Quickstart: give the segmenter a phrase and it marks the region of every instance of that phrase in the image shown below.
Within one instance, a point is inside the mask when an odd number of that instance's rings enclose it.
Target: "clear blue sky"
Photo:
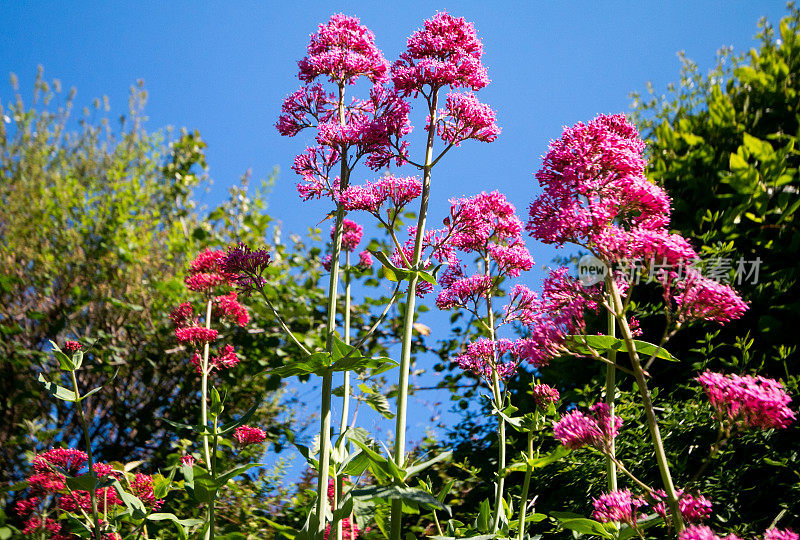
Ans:
[[[8,1],[0,3],[0,75],[16,72],[24,95],[29,95],[37,65],[43,65],[47,79],[59,78],[66,87],[76,86],[78,110],[98,96],[109,95],[113,116],[126,112],[128,88],[142,77],[151,96],[146,110],[151,130],[170,125],[198,130],[209,145],[207,156],[215,186],[203,199],[208,203],[218,202],[248,167],[256,178],[268,176],[276,164],[282,171],[270,201],[270,213],[284,222],[284,232],[302,232],[330,208],[320,203],[302,204],[297,196],[290,162],[304,146],[300,138],[281,138],[274,128],[283,97],[298,87],[296,61],[304,55],[309,34],[336,12],[358,16],[376,35],[376,42],[390,61],[404,49],[406,37],[439,9],[473,21],[483,41],[491,84],[478,95],[496,108],[503,132],[494,144],[469,142],[447,156],[434,172],[431,218],[435,223],[446,213],[447,198],[496,189],[504,191],[522,214],[538,191],[532,176],[550,139],[559,136],[561,127],[602,114],[628,111],[630,91],[643,91],[650,80],[660,92],[680,75],[676,52],[683,50],[705,70],[713,65],[716,50],[729,44],[741,52],[755,45],[756,21],[763,15],[776,23],[786,10],[784,1],[729,1],[623,2],[618,1],[420,2],[211,2],[163,1],[123,2]],[[550,261],[554,252],[531,246],[539,268]],[[411,419],[412,432],[417,438],[429,414]],[[12,94],[6,78],[0,84],[0,100],[7,104]],[[352,181],[368,179],[367,171],[360,171]]]

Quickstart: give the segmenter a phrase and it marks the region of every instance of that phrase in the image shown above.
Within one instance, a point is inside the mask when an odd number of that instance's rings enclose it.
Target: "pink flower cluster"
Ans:
[[[245,446],[253,444],[259,444],[266,440],[267,434],[260,428],[243,425],[236,428],[233,437],[240,445]]]
[[[81,345],[78,341],[66,340],[64,344],[63,351],[67,353],[72,353],[76,352],[81,349]]]
[[[639,509],[648,506],[648,502],[643,498],[633,496],[629,489],[608,492],[593,500],[594,509],[593,518],[606,523],[615,521],[625,523],[635,528],[637,522],[644,517],[644,513],[638,513]],[[697,497],[678,491],[680,511],[684,520],[690,523],[695,523],[710,517],[712,506],[710,501],[701,495]],[[668,518],[664,501],[665,493],[660,490],[654,493],[649,494],[650,499],[654,499],[653,510],[664,519]]]
[[[422,189],[422,183],[415,177],[409,177],[403,178],[390,175],[385,175],[375,182],[367,182],[362,186],[350,186],[341,192],[338,200],[347,211],[364,210],[380,218],[380,209],[389,201],[391,205],[386,209],[387,215],[392,216],[397,214],[410,202],[420,196]]]
[[[341,520],[342,526],[342,536],[343,540],[356,540],[361,532],[358,527],[349,517],[346,517]],[[333,511],[333,503],[335,495],[335,480],[330,478],[328,486],[327,496]],[[331,525],[327,524],[324,536],[324,540],[329,540]],[[368,526],[365,532],[371,530]]]
[[[508,319],[517,320],[527,326],[528,331],[520,346],[520,355],[537,367],[547,365],[551,359],[570,353],[565,346],[567,336],[585,331],[584,315],[586,311],[598,309],[599,290],[595,287],[586,287],[577,279],[570,277],[566,266],[551,271],[545,279],[541,298],[524,286],[515,287],[512,291],[509,307],[505,314]]]
[[[253,250],[241,241],[238,245],[229,247],[220,260],[219,265],[224,272],[231,277],[231,284],[235,285],[239,291],[248,296],[255,290],[261,288],[267,282],[263,275],[271,263],[271,257],[265,249],[259,249]]]
[[[363,227],[353,221],[348,219],[343,219],[342,228],[341,246],[344,251],[354,251],[360,242],[363,236]],[[334,239],[335,227],[331,227],[331,239]]]
[[[190,263],[189,270],[194,275],[223,275],[227,286],[235,284],[241,288],[245,280],[262,279],[261,274],[269,263],[269,255],[263,250],[253,251],[241,244],[227,252],[219,250],[213,251],[206,249],[201,252],[195,260]],[[173,309],[169,317],[176,327],[175,334],[177,341],[196,349],[190,360],[198,373],[202,373],[202,357],[200,351],[205,345],[216,341],[219,336],[218,330],[206,327],[194,313],[194,309],[191,303],[185,301]],[[219,318],[242,327],[249,323],[249,315],[245,307],[238,302],[236,292],[230,292],[210,298],[213,307],[212,314]],[[214,370],[228,369],[237,365],[240,360],[231,345],[220,346],[218,355],[209,358],[207,369],[209,374]]]
[[[446,99],[446,108],[439,111],[436,127],[437,134],[443,141],[456,146],[460,146],[461,142],[470,139],[486,142],[493,142],[501,132],[496,123],[496,113],[490,106],[482,103],[471,93],[449,93]]]
[[[59,510],[72,513],[92,512],[90,492],[79,490],[72,490],[67,487],[65,474],[74,477],[82,476],[88,460],[87,454],[77,449],[65,448],[55,448],[34,457],[32,461],[33,473],[28,479],[29,490],[28,497],[18,502],[16,506],[17,514],[25,520],[23,534],[33,534],[44,530],[50,534],[49,538],[58,540],[72,538],[70,534],[62,533],[62,527],[56,520],[49,518],[42,520],[42,515],[50,499],[54,499]],[[149,508],[157,512],[163,502],[155,498],[153,488],[153,480],[151,476],[138,473],[130,483],[131,491]],[[96,490],[95,494],[100,513],[107,513],[115,506],[124,506],[113,487],[103,487]],[[94,470],[99,482],[109,477],[122,479],[124,474],[105,463],[94,463]]]
[[[791,400],[780,382],[760,376],[755,377],[747,375],[741,376],[733,374],[728,376],[707,371],[696,378],[704,388],[712,406],[716,411],[719,420],[727,425],[731,431],[742,430],[751,428],[766,429],[788,427],[796,418],[795,414],[788,406]]]
[[[373,82],[384,80],[387,75],[388,63],[375,45],[375,35],[360,23],[359,19],[336,13],[326,24],[320,24],[317,32],[311,35],[308,47],[308,56],[298,62],[300,79],[309,83],[321,75],[328,76],[331,82],[339,84],[353,84],[358,76],[365,76]]]
[[[718,536],[710,527],[699,525],[692,525],[683,530],[679,535],[679,540],[743,540],[734,534],[730,534],[724,537]],[[798,540],[798,534],[789,529],[782,530],[774,528],[766,530],[762,540]]]
[[[587,124],[579,123],[565,130],[558,140],[552,142],[541,169],[535,174],[544,193],[531,204],[526,227],[530,234],[541,241],[561,245],[570,242],[584,247],[609,265],[640,259],[664,286],[664,296],[668,306],[675,302],[678,314],[673,320],[679,323],[691,319],[705,319],[724,323],[740,317],[748,307],[730,287],[702,277],[693,270],[684,273],[682,267],[697,259],[697,254],[685,238],[668,232],[671,201],[663,189],[648,181],[645,175],[646,162],[642,155],[645,145],[639,137],[635,127],[622,115],[601,115]],[[628,283],[620,283],[621,288],[626,290]]]
[[[184,282],[189,290],[211,294],[212,289],[223,286],[228,286],[234,281],[235,277],[231,274],[221,269],[219,262],[225,257],[225,252],[221,250],[211,250],[206,248],[191,262]]]
[[[501,380],[505,380],[515,374],[518,364],[517,344],[507,339],[492,340],[483,338],[467,345],[466,352],[454,359],[461,369],[475,373],[491,384],[495,371]],[[509,358],[504,361],[504,357]]]
[[[557,389],[545,384],[536,384],[532,389],[531,393],[535,404],[539,408],[545,410],[552,404],[554,404],[559,400],[560,395]]]
[[[622,424],[622,418],[610,415],[610,407],[605,403],[597,403],[590,407],[590,414],[588,415],[576,410],[562,416],[560,420],[553,425],[555,438],[565,446],[571,449],[576,449],[586,446],[591,446],[603,452],[609,452],[611,443],[616,437]]]
[[[308,128],[316,128],[316,146],[309,148],[295,159],[293,170],[302,178],[297,188],[303,200],[327,196],[338,199],[341,179],[332,175],[333,168],[343,160],[345,169],[351,170],[360,159],[366,156],[366,164],[375,170],[388,166],[392,161],[400,165],[405,159],[407,143],[401,139],[412,130],[408,120],[409,106],[397,91],[384,85],[388,80],[388,63],[375,45],[374,36],[357,18],[336,14],[311,35],[307,57],[299,62],[300,71],[299,79],[307,84],[288,96],[284,101],[276,127],[283,136],[293,136]],[[345,85],[353,85],[361,75],[373,82],[368,99],[353,99],[340,109],[339,104]],[[326,76],[336,89],[336,94],[327,92],[320,83],[313,83],[319,76]]]
[[[611,522],[620,522],[635,527],[637,523],[645,514],[638,513],[638,509],[646,505],[646,502],[640,498],[633,497],[629,489],[625,489],[603,494],[600,497],[593,499],[593,518],[598,521],[606,523]]]
[[[407,49],[393,65],[391,74],[395,87],[406,95],[424,92],[427,86],[432,91],[446,86],[471,88],[477,90],[486,86],[489,82],[486,69],[481,63],[483,47],[472,23],[468,23],[462,18],[455,18],[444,12],[439,12],[432,19],[424,21],[424,28],[415,32],[408,38]]]

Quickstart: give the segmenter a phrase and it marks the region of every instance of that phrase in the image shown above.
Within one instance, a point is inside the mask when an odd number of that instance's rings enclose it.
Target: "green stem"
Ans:
[[[89,473],[94,479],[93,456],[89,428],[84,414],[76,375],[74,370],[70,372],[76,400],[76,409],[84,434],[87,457],[87,464]],[[101,539],[100,524],[96,494],[96,490],[94,487],[96,479],[89,492],[92,509],[94,536],[97,540]]]
[[[609,350],[608,355],[611,363],[606,365],[605,398],[605,402],[609,407],[611,418],[615,413],[615,384],[616,372],[614,364],[616,361],[616,350]],[[610,492],[618,490],[617,472],[615,460],[615,440],[612,438],[609,444],[609,454],[607,457],[607,485]],[[612,336],[616,336],[616,328],[615,319],[613,313],[608,312],[608,335]],[[607,283],[611,279],[607,277]]]
[[[322,540],[326,526],[326,511],[328,507],[327,490],[329,478],[331,409],[332,373],[328,373],[323,376],[321,395],[321,411],[319,439],[320,443],[319,466],[317,502],[317,514],[318,524],[317,537]],[[333,341],[336,325],[336,313],[338,294],[339,259],[341,251],[342,229],[345,211],[341,205],[337,204],[337,208],[331,257],[331,266],[328,295],[326,337],[326,351],[332,352]],[[349,181],[349,170],[347,164],[347,147],[342,145],[340,156],[340,190],[346,189]],[[340,124],[345,125],[344,106],[344,83],[339,83],[338,111]]]
[[[533,468],[530,463],[527,466],[523,484],[520,505],[519,529],[518,540],[524,540],[526,529],[525,525],[528,502],[528,497],[530,484]],[[528,432],[528,452],[527,456],[529,460],[532,460],[534,456],[533,445],[533,434]]]
[[[203,427],[203,440],[204,454],[207,470],[213,477],[213,466],[208,434],[206,432],[208,424],[208,408],[207,404],[208,394],[208,384],[210,344],[205,342],[202,361],[201,396],[201,420]],[[208,525],[204,537],[208,540],[213,540],[215,536],[215,527],[214,500],[209,503],[207,510],[207,521]],[[208,299],[207,305],[205,325],[208,330],[211,326],[212,299]]]
[[[345,256],[346,260],[345,283],[344,333],[344,343],[350,345],[351,285],[350,272],[351,256],[350,251],[346,251]],[[340,430],[343,434],[348,425],[349,411],[350,385],[350,372],[345,370],[344,374],[342,416],[341,414]],[[343,492],[344,478],[337,476],[336,481],[335,499],[334,508],[337,508],[341,502],[343,497]],[[343,524],[341,520],[337,520],[336,525],[336,540],[343,540]],[[343,438],[342,444],[346,444]]]
[[[503,511],[503,502],[506,459],[506,432],[505,419],[498,414],[498,462],[495,507],[495,516],[493,528],[495,534],[499,529],[501,515]],[[504,407],[504,401],[500,386],[497,368],[498,360],[496,350],[493,354],[492,379],[492,389],[496,407],[500,412]],[[486,301],[487,309],[488,327],[491,341],[494,343],[496,337],[495,332],[495,324],[491,292],[488,292]],[[490,262],[487,255],[484,259],[484,275],[490,278]]]
[[[676,491],[672,480],[668,462],[647,384],[629,326],[625,317],[619,292],[613,280],[609,280],[614,309],[617,322],[628,351],[637,385],[642,400],[660,474],[667,497],[667,501],[677,534],[681,532],[685,527],[678,503]]]
[[[403,468],[405,463],[405,438],[411,351],[417,285],[419,278],[415,273],[409,280],[409,287],[407,292],[406,309],[403,320],[401,358],[398,385],[395,438],[394,459],[399,468]],[[429,105],[429,112],[430,118],[426,148],[425,163],[423,167],[423,182],[412,263],[415,268],[420,263],[430,192],[430,187],[438,92],[434,90]],[[391,540],[400,540],[402,532],[402,501],[397,499],[392,501],[391,514]]]

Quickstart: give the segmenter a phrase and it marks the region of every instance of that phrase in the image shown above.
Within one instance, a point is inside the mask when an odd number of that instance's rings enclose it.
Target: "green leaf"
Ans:
[[[126,507],[132,518],[137,520],[145,518],[147,514],[147,509],[139,498],[129,492],[125,491],[118,480],[114,479],[113,486],[123,503]]]
[[[424,470],[434,464],[448,459],[452,456],[452,451],[445,451],[430,459],[424,462],[419,463],[406,468],[406,479]]]
[[[253,405],[237,420],[223,424],[220,428],[219,435],[223,436],[233,431],[250,420],[258,409],[262,402],[263,398],[259,397]]]
[[[49,381],[40,373],[37,378],[38,380],[52,396],[60,400],[68,402],[77,402],[75,392],[66,388]]]
[[[331,363],[330,357],[330,353],[319,351],[301,360],[296,361],[292,361],[280,367],[270,370],[269,373],[285,378],[293,376],[302,376],[312,374],[321,374],[327,371]]]
[[[261,466],[266,466],[262,463],[252,463],[240,466],[239,466],[217,477],[217,483],[219,487],[223,486],[230,480],[244,473],[250,469],[254,467]]]
[[[559,521],[563,527],[577,532],[581,534],[589,534],[603,537],[604,538],[613,538],[613,535],[605,528],[603,524],[597,521],[580,516],[570,512],[551,512],[550,515]]]
[[[566,345],[572,351],[579,354],[590,354],[590,347],[602,355],[610,351],[617,351],[622,350],[627,352],[628,348],[622,339],[606,335],[571,335],[566,337]],[[636,351],[643,357],[649,357],[658,351],[655,357],[673,362],[679,362],[679,360],[672,355],[665,349],[648,342],[640,340],[632,340]]]
[[[212,503],[216,498],[218,486],[217,482],[212,478],[204,468],[195,465],[191,469],[191,474],[187,475],[185,469],[184,472],[185,479],[184,486],[186,490],[194,500],[200,503]]]
[[[405,481],[406,472],[395,464],[393,460],[387,458],[376,452],[363,442],[354,437],[348,436],[348,438],[366,454],[370,461],[377,469],[371,468],[372,472],[377,475],[379,472],[383,472],[386,477],[401,483]]]
[[[391,419],[395,417],[394,413],[392,413],[390,405],[386,396],[365,384],[359,384],[358,387],[363,393],[363,400],[374,410],[386,418]]]
[[[163,521],[168,520],[172,522],[175,526],[181,539],[184,540],[187,538],[187,529],[201,524],[205,521],[201,519],[180,519],[172,513],[161,512],[157,513],[153,513],[147,516],[147,519],[151,521]]]
[[[397,486],[372,486],[352,491],[352,497],[359,499],[371,499],[375,498],[391,500],[400,500],[420,504],[430,509],[443,510],[450,513],[449,507],[440,502],[430,494],[420,489],[416,488]]]
[[[387,279],[394,282],[401,281],[408,278],[411,273],[409,270],[401,269],[395,266],[390,260],[387,255],[380,251],[376,251],[370,250],[370,253],[383,265],[384,273]]]

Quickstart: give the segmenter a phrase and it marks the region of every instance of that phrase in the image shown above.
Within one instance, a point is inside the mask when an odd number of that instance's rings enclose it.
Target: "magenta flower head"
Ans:
[[[423,29],[416,31],[408,38],[407,49],[392,67],[392,79],[396,88],[405,95],[416,95],[427,87],[434,90],[446,86],[466,88],[478,90],[490,83],[486,69],[481,63],[483,47],[472,23],[467,22],[462,18],[455,18],[445,12],[439,12],[431,19],[425,21]]]
[[[731,432],[753,428],[761,429],[786,428],[796,419],[795,414],[788,406],[791,399],[780,382],[760,376],[754,377],[748,375],[740,376],[735,374],[728,376],[707,371],[696,378],[704,388],[711,404],[720,420]]]
[[[317,32],[311,35],[308,47],[308,56],[298,62],[300,79],[308,83],[322,75],[327,76],[331,82],[339,84],[353,84],[359,76],[364,76],[373,82],[384,80],[387,75],[388,63],[375,45],[375,36],[371,31],[361,24],[358,18],[336,14],[325,24],[320,24]]]
[[[664,191],[648,181],[644,175],[646,160],[641,156],[646,144],[639,138],[635,127],[622,115],[601,115],[587,124],[579,123],[565,130],[559,139],[552,142],[541,169],[535,175],[544,192],[531,206],[527,228],[531,235],[546,243],[562,244],[571,242],[590,247],[597,241],[601,252],[604,243],[614,239],[597,236],[607,232],[616,219],[624,226],[617,231],[624,235],[626,230],[641,227],[651,230],[662,228],[669,223],[670,200]]]
[[[71,340],[66,340],[64,344],[63,350],[67,353],[72,353],[76,352],[81,349],[81,345],[79,342]]]
[[[466,352],[455,359],[460,368],[478,375],[491,383],[493,379],[493,372],[497,372],[498,376],[501,380],[507,379],[515,373],[518,365],[518,356],[515,343],[507,339],[490,340],[482,338],[477,341],[468,344]]]
[[[363,237],[363,227],[351,220],[345,218],[342,224],[343,228],[342,229],[341,246],[344,251],[354,252]],[[331,227],[331,239],[333,239],[335,234],[335,227]]]
[[[677,490],[679,510],[682,516],[683,520],[689,523],[696,523],[707,519],[712,514],[712,503],[705,496],[697,494],[697,496]],[[662,490],[656,490],[649,495],[653,502],[653,511],[667,521],[669,520],[668,510],[665,503],[666,493]]]
[[[691,525],[679,533],[678,540],[743,540],[734,534],[732,534],[722,537],[716,535],[712,529],[703,525]]]
[[[668,284],[673,300],[676,305],[677,319],[682,322],[689,320],[703,319],[717,322],[722,324],[740,318],[749,307],[731,287],[703,276],[699,271],[689,268],[684,278]]]
[[[605,453],[609,453],[611,443],[616,437],[622,424],[622,419],[616,415],[612,417],[608,404],[602,403],[597,403],[590,408],[590,414],[588,415],[576,410],[564,415],[558,422],[554,423],[554,436],[565,446],[571,449],[577,449],[586,446],[591,446]]]
[[[232,276],[237,287],[243,294],[248,295],[254,290],[263,286],[266,282],[263,274],[270,264],[271,258],[268,252],[264,249],[252,250],[245,244],[240,242],[236,247],[229,247],[220,262],[220,268],[229,275]]]
[[[447,95],[445,109],[439,111],[440,118],[436,124],[437,135],[444,141],[455,146],[460,146],[461,142],[470,139],[486,142],[493,142],[500,133],[501,129],[496,125],[496,113],[490,106],[482,103],[471,93],[451,93]]]
[[[186,343],[198,347],[216,340],[218,336],[218,330],[195,326],[177,328],[174,332],[179,343]]]
[[[781,530],[779,529],[773,528],[766,531],[764,535],[764,540],[798,540],[800,537],[797,533],[795,533],[790,529]]]
[[[385,175],[375,182],[367,182],[362,186],[350,186],[341,192],[339,201],[347,211],[360,210],[366,211],[379,217],[381,209],[388,204],[386,208],[387,214],[393,215],[398,213],[409,203],[421,195],[422,185],[419,179],[415,177],[396,177],[392,175]]]
[[[599,497],[593,500],[594,511],[593,518],[598,521],[605,523],[614,522],[623,522],[635,528],[637,522],[645,515],[637,512],[640,507],[645,506],[645,501],[639,498],[633,497],[629,489],[625,489],[603,494]]]
[[[367,269],[371,267],[373,263],[373,258],[371,254],[367,249],[359,253],[359,261],[358,266],[362,269]]]
[[[268,434],[259,428],[243,425],[235,429],[233,437],[240,445],[245,446],[253,444],[258,444],[266,440]]]
[[[556,403],[560,396],[558,390],[546,384],[536,384],[532,389],[531,394],[532,392],[533,399],[537,407],[544,410],[548,409],[549,405]]]
[[[220,268],[220,260],[224,257],[225,252],[221,250],[211,250],[207,248],[198,254],[196,258],[191,262],[188,270],[188,274],[184,280],[186,285],[190,290],[210,294],[213,289],[222,286],[226,286],[231,284],[233,276],[226,272]]]

